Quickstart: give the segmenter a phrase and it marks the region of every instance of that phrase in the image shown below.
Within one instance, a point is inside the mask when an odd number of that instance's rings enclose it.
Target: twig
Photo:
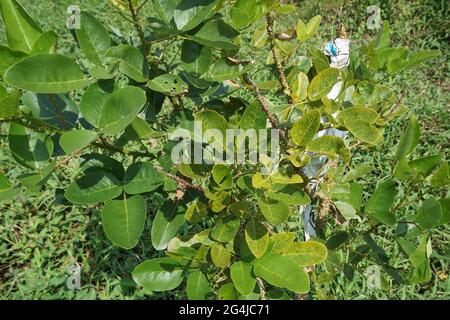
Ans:
[[[167,172],[162,168],[159,166],[154,166],[157,171],[176,181],[177,181],[178,184],[187,189],[191,189],[196,190],[202,193],[206,192],[205,191],[202,187],[191,183],[184,179],[180,177],[173,174]]]

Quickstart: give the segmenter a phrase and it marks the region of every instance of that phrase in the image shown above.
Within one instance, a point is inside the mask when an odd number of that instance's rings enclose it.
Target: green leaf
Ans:
[[[176,26],[178,30],[185,31],[191,30],[196,27],[203,22],[213,14],[213,12],[216,8],[218,1],[216,0],[181,0],[174,12],[174,21]]]
[[[411,114],[409,120],[408,124],[404,133],[400,139],[397,149],[395,157],[398,161],[404,158],[412,152],[418,143],[420,136],[420,126],[418,121],[416,117]]]
[[[204,79],[212,82],[229,80],[235,78],[239,76],[244,72],[244,68],[240,65],[231,65],[227,63],[225,59],[220,59],[212,65],[208,72],[204,75]]]
[[[211,110],[205,110],[194,114],[195,121],[196,121],[202,124],[202,128],[203,132],[205,132],[210,129],[215,129],[219,130],[222,134],[224,139],[226,136],[226,129],[228,128],[228,124],[224,117],[215,111]],[[219,143],[223,143],[222,141]]]
[[[56,162],[55,163],[55,160],[39,171],[37,172],[32,173],[28,173],[18,176],[17,179],[29,190],[33,192],[33,191],[37,191],[37,188],[43,185],[50,178],[54,171],[56,166]]]
[[[212,20],[208,22],[194,35],[192,39],[197,42],[203,45],[210,47],[223,49],[228,50],[234,50],[239,47],[234,43],[235,38],[239,35],[239,32],[219,18],[216,20]]]
[[[281,253],[287,248],[295,241],[296,235],[295,233],[291,232],[281,232],[277,233],[272,233],[271,238],[273,244],[271,249],[270,252],[273,253]]]
[[[26,53],[30,53],[36,40],[40,37],[42,30],[33,19],[26,11],[18,1],[14,0],[2,0],[0,3],[0,9],[3,19],[5,25],[9,48],[15,51],[22,51]]]
[[[168,200],[157,213],[153,221],[151,231],[151,239],[153,247],[157,250],[165,250],[172,239],[176,236],[178,231],[183,225],[185,223],[184,214],[182,206],[179,206],[178,201],[173,202]]]
[[[14,188],[13,186],[3,173],[0,172],[0,202],[4,201],[16,196],[16,195],[20,193],[20,189],[18,188]]]
[[[202,221],[207,217],[208,209],[207,205],[206,205],[199,201],[194,201],[188,208],[185,213],[185,219],[191,223],[196,224],[194,223],[198,223]]]
[[[288,205],[286,203],[276,200],[265,200],[258,198],[257,202],[262,213],[268,222],[273,225],[277,225],[285,221],[289,217],[290,213]]]
[[[86,80],[80,66],[73,60],[65,56],[57,54],[39,54],[25,58],[7,70],[4,77],[5,81],[9,84],[15,87],[33,92],[44,93],[62,93],[83,88],[90,82]]]
[[[309,81],[308,77],[305,73],[301,72],[299,72],[296,78],[291,84],[291,89],[292,91],[291,96],[294,102],[299,102],[304,101],[307,97],[307,90],[309,85]]]
[[[231,281],[221,286],[218,292],[217,296],[219,300],[238,300],[239,296],[239,294]]]
[[[212,171],[212,175],[214,182],[215,182],[219,185],[220,189],[225,190],[231,189],[233,181],[233,178],[231,168],[224,164],[215,164],[213,167]]]
[[[246,108],[240,120],[239,127],[244,130],[251,129],[259,130],[261,129],[265,129],[267,124],[267,118],[266,114],[262,110],[260,104],[257,102],[253,102]]]
[[[133,122],[137,115],[145,105],[146,101],[146,95],[144,91],[137,87],[129,86],[115,90],[113,82],[109,81],[99,81],[88,88],[83,97],[80,106],[81,112],[88,122],[97,128],[101,129],[104,134],[116,134],[122,131]]]
[[[342,110],[338,115],[337,120],[349,129],[349,130],[355,137],[364,142],[371,144],[375,144],[379,143],[382,138],[381,132],[373,125],[379,118],[378,113],[374,110],[370,108],[364,107],[353,107]]]
[[[136,117],[130,125],[125,129],[124,136],[127,140],[132,141],[138,141],[153,138],[158,138],[164,135],[164,133],[153,130],[150,123],[140,117]]]
[[[439,225],[442,218],[442,210],[441,205],[439,201],[432,197],[425,200],[419,210],[416,220],[420,227],[424,229],[431,229],[436,226]]]
[[[45,166],[47,161],[49,160],[53,153],[54,145],[50,137],[43,133],[39,133],[15,123],[11,123],[8,137],[9,145],[13,158],[20,164],[31,169],[39,169]]]
[[[388,46],[390,41],[390,26],[388,21],[383,21],[383,25],[377,36],[377,37],[374,42],[374,45],[376,49],[384,48]]]
[[[269,191],[267,196],[271,199],[283,202],[289,205],[299,205],[303,206],[311,203],[311,199],[309,197],[300,186],[296,185],[287,185],[283,186],[272,186],[273,191]]]
[[[349,151],[345,145],[344,141],[341,138],[333,136],[322,136],[310,142],[307,146],[307,152],[314,152],[318,153],[332,157],[341,156],[343,160],[347,162],[350,156]]]
[[[76,36],[79,44],[86,57],[90,62],[99,67],[104,67],[104,55],[111,46],[111,39],[107,29],[91,14],[83,11],[81,14],[80,28],[75,30]]]
[[[367,163],[363,163],[363,164],[358,165],[347,173],[344,177],[343,176],[342,182],[350,182],[366,176],[368,174],[374,171],[375,169],[372,165]]]
[[[257,6],[257,0],[237,0],[233,7],[231,8],[230,12],[230,16],[234,26],[238,29],[241,29],[253,23],[256,16],[257,10],[256,12]]]
[[[326,246],[328,250],[334,250],[338,248],[345,243],[350,239],[350,234],[343,230],[340,230],[330,236],[328,240],[326,242]]]
[[[256,284],[256,280],[253,275],[252,272],[253,267],[252,266],[241,261],[239,261],[232,264],[230,268],[230,275],[234,285],[238,292],[243,295],[247,295],[253,292]]]
[[[294,292],[304,294],[310,291],[310,285],[307,273],[301,268],[291,259],[278,254],[271,254],[255,263],[254,270],[255,275],[260,277],[272,285],[282,288],[285,288]]]
[[[212,293],[212,289],[208,280],[206,276],[200,271],[194,271],[189,274],[187,281],[186,292],[189,300],[207,300]]]
[[[339,211],[346,220],[349,221],[353,219],[355,219],[359,221],[361,220],[359,216],[356,214],[356,210],[351,204],[341,201],[334,201],[334,204]]]
[[[322,20],[322,16],[318,15],[310,19],[310,21],[306,24],[301,20],[298,21],[296,30],[297,32],[297,39],[303,42],[311,38],[317,31],[319,27]]]
[[[234,239],[240,227],[240,219],[232,215],[222,217],[218,219],[214,227],[211,232],[211,237],[215,240],[222,243],[228,243]]]
[[[202,75],[208,71],[212,63],[212,52],[210,48],[201,45],[193,41],[185,40],[182,45],[181,58],[183,65],[183,70],[188,73],[191,73],[195,75]]]
[[[122,188],[118,179],[110,173],[99,170],[99,171],[89,173],[77,179],[68,186],[65,192],[65,196],[70,202],[81,205],[84,204],[95,204],[111,200],[122,194]]]
[[[142,52],[138,48],[128,45],[120,45],[109,49],[106,54],[108,57],[117,59],[120,61],[119,66],[119,70],[124,74],[135,81],[141,83],[147,82],[150,74],[149,69],[149,65],[146,58]]]
[[[412,170],[406,158],[401,158],[397,163],[394,169],[394,174],[397,179],[404,181],[408,181],[412,176]]]
[[[33,55],[41,53],[55,53],[58,39],[58,37],[56,33],[52,31],[47,31],[49,32],[42,33],[35,43],[34,43],[31,55]]]
[[[430,179],[431,185],[435,187],[439,187],[448,185],[450,181],[449,170],[449,166],[447,161],[444,161],[434,174]]]
[[[312,18],[311,18],[306,27],[306,32],[309,37],[311,37],[316,33],[317,33],[319,27],[322,20],[322,16],[318,15],[317,15]]]
[[[376,220],[381,222],[389,226],[395,226],[396,222],[394,215],[390,211],[395,199],[397,192],[395,182],[391,179],[387,179],[379,184],[376,189],[372,195],[368,200],[366,204],[365,211],[367,214]]]
[[[381,131],[372,125],[368,122],[364,121],[356,121],[354,122],[350,122],[346,124],[347,129],[358,139],[366,143],[375,145],[380,143],[383,137]]]
[[[0,119],[6,119],[11,118],[15,116],[18,108],[20,95],[19,91],[15,91],[10,94],[5,94],[3,97],[0,93]]]
[[[123,200],[112,200],[106,204],[102,211],[102,222],[103,228],[108,238],[116,245],[125,249],[130,249],[135,247],[144,229],[147,213],[147,208],[145,200],[140,196],[134,196],[127,199],[125,195]]]
[[[413,269],[409,278],[409,282],[418,284],[428,282],[432,279],[432,275],[430,263],[431,248],[431,244],[425,235],[421,237],[420,242],[418,247],[409,257]]]
[[[310,100],[315,101],[319,100],[328,94],[338,80],[340,72],[337,68],[328,68],[319,72],[313,79],[310,84],[308,88],[308,96]]]
[[[442,155],[430,155],[432,156],[428,156],[414,160],[409,162],[409,166],[414,170],[425,176],[426,176],[430,175],[433,170],[439,165],[442,159]]]
[[[133,270],[132,275],[134,281],[145,288],[146,290],[160,292],[173,290],[179,286],[183,280],[183,271],[176,262],[170,258],[156,258],[158,259],[147,260],[140,264]]]
[[[211,250],[210,251],[212,260],[215,266],[219,267],[220,268],[224,268],[228,266],[230,262],[231,256],[231,252],[221,245],[217,243],[216,243],[211,246]]]
[[[258,259],[262,257],[265,253],[269,245],[269,234],[267,228],[262,224],[254,220],[250,220],[245,227],[245,239],[248,246],[253,255]]]
[[[168,95],[176,95],[180,94],[188,89],[187,85],[179,76],[170,74],[165,74],[151,80],[147,84],[148,87],[153,90]]]
[[[144,193],[151,192],[157,189],[163,184],[164,180],[162,174],[157,171],[151,163],[137,162],[130,166],[127,170],[125,174],[124,183],[124,189],[126,193],[131,194],[140,194]]]
[[[441,55],[441,52],[438,50],[423,50],[425,51],[420,51],[413,54],[408,58],[408,63],[407,68],[412,68],[428,60],[433,59]]]
[[[309,111],[300,118],[293,126],[290,132],[292,138],[295,143],[300,146],[306,146],[313,138],[316,134],[320,126],[320,116],[321,114],[319,110],[315,109]]]
[[[18,51],[14,51],[5,46],[0,45],[0,76],[3,77],[6,70],[27,56],[25,53]]]
[[[68,154],[81,150],[90,145],[97,137],[97,133],[89,130],[75,130],[67,132],[62,135],[60,140],[60,144],[65,153]]]
[[[84,93],[81,100],[80,105],[80,110],[85,120],[89,122],[93,127],[99,128],[100,124],[100,119],[106,104],[106,103],[113,93],[118,90],[113,80],[100,80],[90,85]]]
[[[311,241],[299,242],[295,242],[286,247],[282,252],[283,256],[288,257],[292,259],[296,262],[299,267],[313,266],[319,264],[323,262],[327,259],[328,251],[325,245],[319,242],[314,241],[310,240]]]

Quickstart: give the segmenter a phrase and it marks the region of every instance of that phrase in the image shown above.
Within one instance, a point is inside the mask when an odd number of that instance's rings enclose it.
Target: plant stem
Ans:
[[[137,32],[142,44],[144,53],[145,53],[146,57],[150,49],[147,41],[139,18],[138,13],[134,7],[132,0],[127,0],[129,10],[131,14],[132,18],[133,24]]]
[[[252,87],[253,90],[256,98],[257,98],[261,105],[263,110],[266,114],[268,118],[271,123],[272,127],[278,129],[279,126],[277,121],[274,116],[270,110],[268,103],[262,95],[257,85],[250,77],[247,73],[243,73],[243,79],[245,83]]]
[[[275,36],[273,31],[274,25],[274,19],[270,12],[266,15],[267,25],[267,31],[272,52],[275,64],[279,74],[280,79],[280,83],[284,92],[288,97],[289,103],[292,104],[293,102],[291,95],[291,90],[286,77],[281,61],[280,53],[275,41]]]

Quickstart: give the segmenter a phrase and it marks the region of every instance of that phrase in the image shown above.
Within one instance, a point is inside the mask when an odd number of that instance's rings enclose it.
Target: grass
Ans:
[[[64,169],[63,177],[51,179],[45,188],[31,195],[21,195],[14,201],[2,203],[0,209],[0,299],[106,299],[177,298],[184,297],[181,293],[148,295],[141,289],[136,287],[131,278],[131,269],[144,258],[156,255],[149,241],[151,221],[147,223],[143,238],[135,249],[127,251],[112,247],[103,233],[96,208],[75,208],[55,203],[55,191],[64,184],[76,168],[76,162]],[[439,49],[444,53],[440,58],[421,68],[388,80],[387,85],[402,93],[404,104],[417,114],[422,128],[420,146],[415,152],[415,156],[443,153],[448,156],[449,131],[449,87],[448,72],[449,68],[448,19],[449,14],[448,1],[403,0],[393,1],[377,1],[382,11],[382,18],[390,20],[393,31],[393,42],[409,46],[412,50],[427,49]],[[450,299],[449,265],[450,253],[448,246],[450,239],[450,227],[443,227],[434,233],[432,238],[434,253],[432,267],[435,278],[427,285],[412,285],[374,290],[367,287],[365,276],[356,274],[353,281],[348,281],[343,275],[339,275],[333,285],[326,284],[322,287],[324,295],[332,295],[339,299]],[[318,46],[332,37],[337,21],[344,21],[356,46],[374,34],[366,31],[365,22],[367,18],[365,11],[372,1],[321,1],[306,0],[301,2],[300,18],[307,19],[318,13],[325,17],[320,36],[301,51]],[[37,6],[33,0],[21,0],[24,6],[46,30],[54,30],[60,37],[59,45],[63,53],[76,53],[78,49],[65,25],[67,6],[71,4],[72,0],[43,1]],[[362,181],[363,185],[370,189],[380,179],[389,175],[391,168],[387,164],[393,157],[393,150],[405,126],[405,118],[401,118],[386,129],[384,143],[378,146],[375,153],[360,152],[354,159],[358,162],[370,162],[377,168],[376,172]],[[129,37],[136,37],[127,22],[120,22],[120,17],[113,13],[105,1],[79,0],[81,8],[92,12],[106,24],[118,28]],[[12,179],[23,172],[11,159],[5,137],[5,126],[0,132],[0,158],[1,168]],[[392,264],[400,269],[408,267],[407,257],[399,252],[398,245],[389,238],[377,237],[377,243],[391,256],[399,257]],[[76,263],[82,266],[82,289],[73,291],[67,289],[68,267]],[[283,22],[292,26],[299,17],[291,16]],[[402,215],[411,214],[416,205],[403,209]],[[4,31],[0,25],[0,44],[5,42]],[[440,190],[441,196],[448,196],[448,190]],[[360,265],[362,270],[372,263],[367,262]],[[270,97],[271,101],[279,104],[278,97]],[[345,257],[335,256],[337,261]]]

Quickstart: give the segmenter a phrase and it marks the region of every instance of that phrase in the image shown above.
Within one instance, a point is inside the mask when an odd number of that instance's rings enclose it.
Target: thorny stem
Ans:
[[[262,95],[256,83],[249,77],[248,73],[244,73],[243,75],[243,79],[245,83],[252,87],[253,90],[256,97],[260,103],[264,112],[265,112],[273,128],[279,128],[278,123],[274,116],[270,110],[268,103]]]
[[[280,79],[280,83],[284,92],[288,97],[289,103],[292,104],[293,102],[291,95],[291,90],[287,80],[283,66],[281,62],[280,53],[278,48],[275,42],[275,36],[273,31],[274,25],[274,19],[270,12],[266,15],[267,25],[267,31],[271,48],[273,55],[274,60]]]
[[[264,283],[260,277],[258,277],[256,278],[260,291],[260,299],[262,300],[266,300],[265,295],[266,293]]]

